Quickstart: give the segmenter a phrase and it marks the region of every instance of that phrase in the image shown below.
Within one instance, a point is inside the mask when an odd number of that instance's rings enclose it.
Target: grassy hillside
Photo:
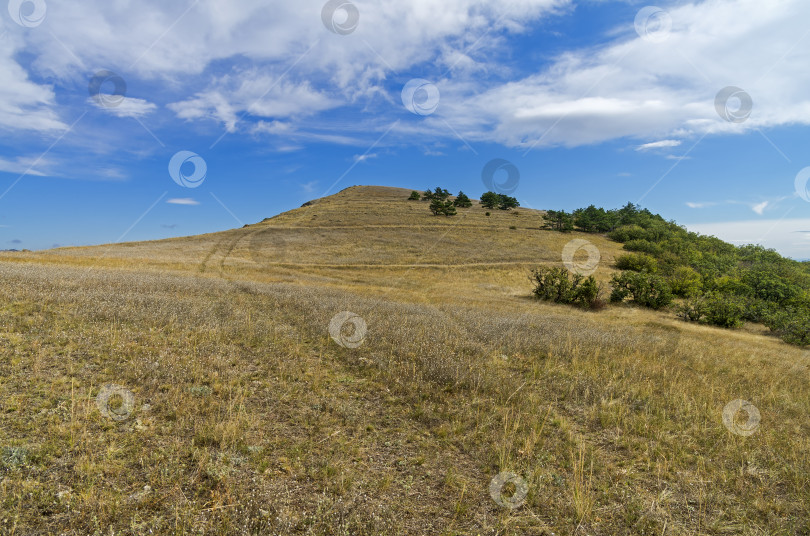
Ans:
[[[529,269],[540,264],[561,265],[561,252],[570,239],[588,239],[603,256],[594,276],[608,282],[622,245],[595,234],[544,232],[541,212],[520,208],[517,215],[475,206],[452,218],[433,217],[423,202],[406,200],[410,190],[357,186],[262,222],[222,233],[152,242],[0,255],[0,532],[7,534],[288,534],[804,534],[809,533],[810,353],[769,336],[756,324],[732,331],[681,322],[671,314],[624,306],[593,313],[530,299]],[[330,320],[345,310],[360,315],[368,329],[361,344],[353,349],[351,328],[329,335]],[[757,423],[723,422],[724,407],[739,398],[755,405],[762,419]],[[506,471],[519,476],[518,487],[495,480],[496,501],[491,493],[492,480]]]

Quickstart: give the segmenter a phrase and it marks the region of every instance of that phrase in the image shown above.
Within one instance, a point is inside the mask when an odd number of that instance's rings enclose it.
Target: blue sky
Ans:
[[[794,258],[810,258],[810,197],[802,171],[810,165],[806,150],[810,120],[810,33],[807,27],[810,5],[800,0],[762,1],[659,2],[656,7],[637,2],[552,0],[408,2],[346,0],[281,2],[246,0],[71,2],[11,0],[0,12],[0,248],[42,248],[164,238],[222,230],[254,222],[357,183],[422,189],[438,185],[476,197],[485,190],[481,169],[494,158],[507,159],[521,172],[515,195],[525,207],[571,209],[592,203],[612,208],[633,200],[692,229],[739,243],[762,243]],[[189,161],[170,173],[170,160],[181,151]],[[181,174],[191,178],[194,187],[183,187]]]

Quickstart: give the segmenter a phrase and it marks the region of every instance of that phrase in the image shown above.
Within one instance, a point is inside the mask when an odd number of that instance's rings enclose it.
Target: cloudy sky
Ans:
[[[422,189],[438,185],[476,197],[486,189],[482,172],[494,158],[509,162],[488,179],[495,188],[510,189],[525,207],[570,209],[592,203],[610,208],[634,201],[693,229],[738,243],[760,242],[794,258],[810,258],[809,130],[810,120],[810,3],[805,0],[720,0],[647,3],[603,0],[408,0],[261,1],[257,0],[83,0],[1,0],[0,17],[0,248],[39,248],[170,237],[220,230],[254,222],[357,183]]]

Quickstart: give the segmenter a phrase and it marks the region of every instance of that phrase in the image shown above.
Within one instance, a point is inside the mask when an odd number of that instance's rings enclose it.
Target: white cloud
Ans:
[[[166,201],[169,204],[193,206],[199,205],[200,203],[192,198],[171,198]]]
[[[718,203],[712,202],[687,202],[686,205],[690,208],[697,209],[706,208],[718,205]]]
[[[138,118],[148,114],[155,110],[157,107],[155,104],[139,98],[124,97],[118,105],[114,106],[104,106],[95,100],[89,97],[88,102],[101,109],[120,117],[125,117]]]
[[[677,4],[669,9],[674,28],[663,43],[647,43],[636,35],[631,16],[593,48],[566,51],[532,73],[525,66],[501,65],[501,52],[510,52],[506,35],[531,30],[542,17],[573,8],[573,0],[467,0],[355,1],[361,14],[357,32],[345,37],[328,33],[319,19],[323,0],[268,3],[264,0],[204,0],[188,4],[142,0],[88,0],[79,7],[54,1],[48,4],[47,31],[13,31],[12,45],[0,53],[0,126],[44,131],[64,128],[51,86],[32,82],[29,74],[12,58],[22,49],[35,58],[30,69],[43,78],[73,85],[95,66],[118,66],[132,90],[138,81],[154,81],[166,90],[170,110],[186,121],[215,120],[234,132],[243,113],[254,122],[303,119],[344,106],[367,108],[372,133],[402,110],[388,88],[394,76],[430,61],[450,73],[436,82],[443,95],[436,116],[394,130],[401,139],[456,138],[444,121],[469,142],[484,141],[519,147],[591,144],[624,137],[640,140],[640,150],[654,149],[661,139],[669,144],[707,133],[733,133],[785,124],[810,124],[810,48],[803,43],[810,6],[806,0],[718,0]],[[754,99],[753,114],[744,124],[731,124],[719,118],[713,100],[721,87],[740,86]],[[347,141],[346,121],[333,121],[308,139],[338,143]],[[156,110],[148,100],[128,99],[130,107],[119,112],[134,117]],[[385,103],[384,114],[373,106]],[[312,132],[297,126],[296,133]]]
[[[677,147],[681,145],[682,141],[678,140],[660,140],[662,141],[652,142],[640,145],[636,147],[636,151],[644,151],[654,149],[670,148]]]
[[[367,154],[358,155],[354,155],[353,160],[355,161],[353,162],[361,163],[378,157],[378,154],[374,153],[365,153]]]
[[[765,210],[769,205],[769,201],[765,201],[751,206],[752,210],[757,214],[759,215],[763,215]]]

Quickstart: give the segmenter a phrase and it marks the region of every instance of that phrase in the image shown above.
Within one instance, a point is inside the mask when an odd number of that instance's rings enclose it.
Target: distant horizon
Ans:
[[[302,207],[306,203],[334,195],[344,190],[358,186],[383,187],[423,193],[426,189],[417,189],[401,186],[384,186],[376,184],[368,184],[360,185],[354,184],[326,196],[312,198],[301,204],[274,214],[266,216],[255,222],[246,222],[240,226],[224,228],[208,232],[224,232],[235,229],[245,225],[254,225],[277,216],[294,209]],[[710,223],[700,223],[684,224],[674,219],[676,224],[684,226],[691,232],[697,232],[703,235],[715,237],[736,246],[756,243],[755,241],[747,242],[740,240],[728,239],[718,235],[704,232],[698,229],[711,229],[714,225]],[[92,247],[113,244],[117,242],[104,242],[77,245],[67,244],[62,245],[58,244],[40,249],[20,248],[6,248],[0,250],[8,252],[35,251],[45,251],[53,249],[75,247]],[[126,242],[135,242],[152,241],[196,236],[203,233],[181,235],[143,240],[134,240]],[[523,206],[519,208],[543,211],[550,210],[560,210],[560,208],[542,208]],[[788,258],[800,262],[810,262],[810,257],[798,258],[782,255]],[[618,209],[627,203],[623,203],[615,206],[602,206],[605,210]],[[570,211],[580,208],[584,208],[593,203],[586,203],[580,206],[563,209]],[[738,222],[738,225],[745,223],[758,227],[760,223],[759,221],[750,221],[748,222]],[[464,192],[474,201],[479,201],[479,194],[471,194]],[[668,221],[673,220],[665,214],[656,213]],[[451,191],[451,196],[455,196],[459,191]],[[641,204],[640,209],[648,208]],[[430,188],[443,185],[437,184]],[[594,203],[597,207],[601,206]]]

